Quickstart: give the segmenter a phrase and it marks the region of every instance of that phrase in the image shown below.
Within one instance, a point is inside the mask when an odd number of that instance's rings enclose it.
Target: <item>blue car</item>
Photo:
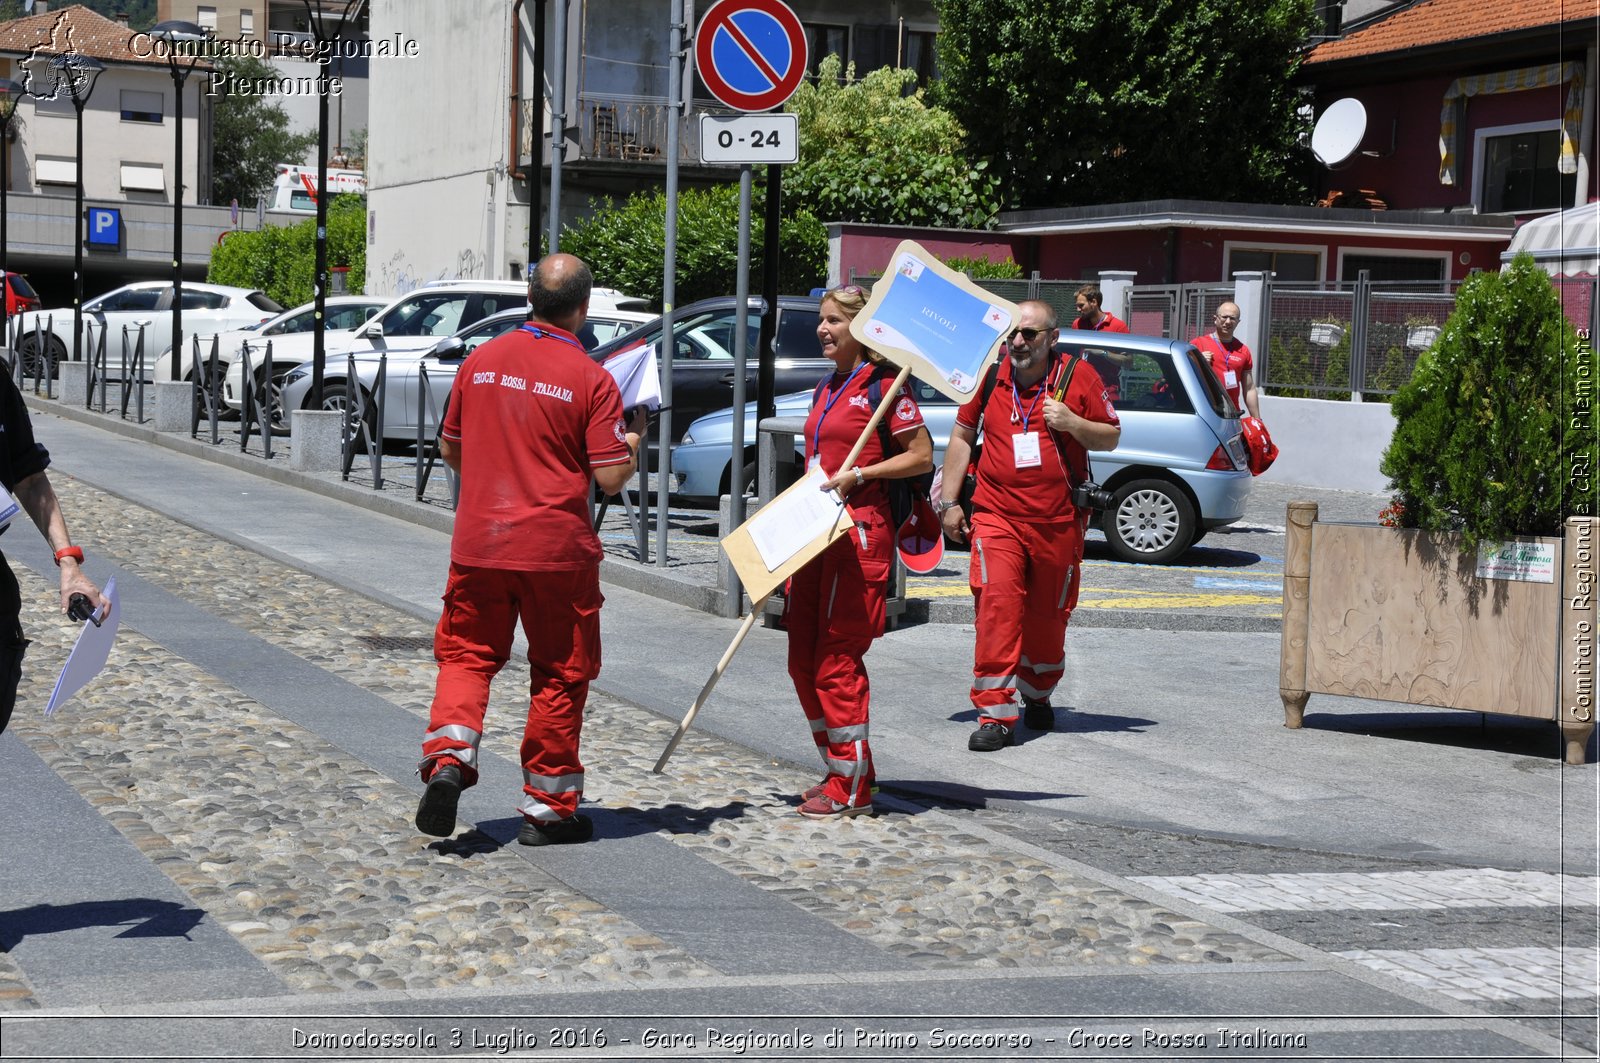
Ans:
[[[1090,454],[1093,476],[1112,495],[1113,503],[1096,517],[1114,555],[1125,561],[1163,564],[1173,561],[1210,530],[1241,519],[1252,481],[1237,411],[1200,353],[1187,342],[1155,337],[1064,330],[1056,349],[1066,354],[1081,353],[1105,381],[1124,428],[1117,451]],[[694,420],[673,452],[672,466],[679,494],[688,499],[713,499],[729,490],[731,463],[731,409]],[[933,439],[936,464],[941,462],[958,407],[926,384],[913,379],[913,387]],[[811,390],[781,396],[777,401],[778,416],[804,417],[810,408]],[[745,410],[745,468],[753,471],[756,449],[754,404]]]

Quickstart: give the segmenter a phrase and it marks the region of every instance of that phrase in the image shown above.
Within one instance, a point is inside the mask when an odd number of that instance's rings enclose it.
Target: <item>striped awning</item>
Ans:
[[[1540,217],[1525,223],[1515,233],[1508,248],[1501,257],[1503,263],[1509,263],[1518,252],[1529,252],[1541,266],[1554,275],[1600,274],[1600,203],[1591,203]]]
[[[1441,153],[1440,184],[1455,185],[1458,129],[1464,117],[1465,101],[1472,96],[1529,90],[1567,84],[1569,88],[1561,126],[1561,139],[1558,169],[1563,174],[1576,173],[1577,133],[1580,125],[1584,77],[1581,63],[1570,61],[1457,79],[1444,93],[1439,147]]]

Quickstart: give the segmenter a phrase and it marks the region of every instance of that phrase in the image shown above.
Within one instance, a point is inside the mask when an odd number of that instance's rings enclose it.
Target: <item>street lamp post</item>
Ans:
[[[325,360],[325,306],[328,284],[327,249],[327,173],[329,113],[329,73],[334,47],[363,10],[366,0],[301,0],[306,9],[309,28],[318,45],[319,76],[318,177],[316,204],[313,362],[311,396],[311,409],[322,409]],[[337,26],[330,35],[326,22],[329,7],[336,10]]]
[[[83,112],[98,77],[105,69],[104,64],[90,56],[74,52],[53,57],[51,64],[58,74],[58,90],[64,87],[69,94],[76,113],[75,165],[74,322],[73,361],[82,361],[83,252],[85,239],[83,164]],[[49,367],[41,365],[41,373]],[[41,351],[39,357],[47,357]]]
[[[182,329],[183,154],[183,95],[186,81],[198,61],[200,53],[196,45],[205,39],[204,29],[194,23],[178,20],[168,20],[157,24],[148,32],[151,38],[165,42],[166,57],[175,88],[175,133],[173,195],[173,287],[171,345],[171,381],[182,381],[183,334]],[[188,63],[183,63],[187,51]]]
[[[0,79],[0,344],[10,348],[9,317],[10,288],[7,229],[8,212],[7,200],[10,172],[9,147],[11,123],[25,91],[22,85],[11,79]]]

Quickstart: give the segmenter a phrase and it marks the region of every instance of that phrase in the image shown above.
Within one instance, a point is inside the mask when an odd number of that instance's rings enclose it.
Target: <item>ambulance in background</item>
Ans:
[[[317,168],[289,164],[279,164],[267,206],[267,210],[316,213]],[[329,168],[327,172],[328,183],[333,195],[348,194],[366,195],[367,188],[365,174],[361,170]]]

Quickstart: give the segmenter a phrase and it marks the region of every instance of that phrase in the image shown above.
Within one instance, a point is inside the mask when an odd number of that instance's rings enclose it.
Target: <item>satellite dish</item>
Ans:
[[[1332,167],[1344,162],[1358,150],[1366,129],[1367,119],[1365,108],[1359,100],[1348,97],[1339,100],[1329,106],[1315,124],[1311,139],[1312,152],[1325,166]]]

